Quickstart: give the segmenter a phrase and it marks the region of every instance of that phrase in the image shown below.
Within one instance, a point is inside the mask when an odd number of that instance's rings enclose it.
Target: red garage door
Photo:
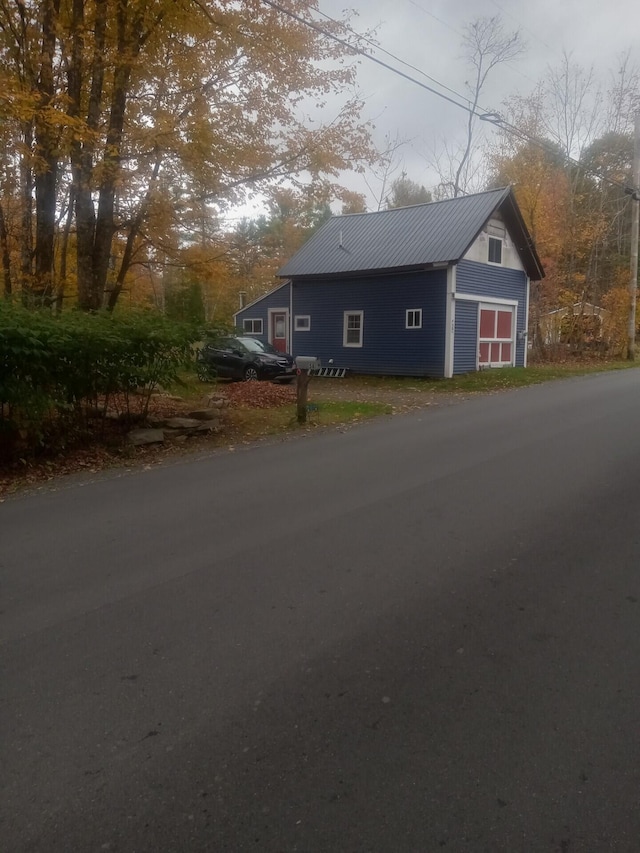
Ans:
[[[514,309],[510,307],[485,305],[480,305],[479,343],[478,360],[480,366],[500,367],[513,365],[515,352],[514,341]]]

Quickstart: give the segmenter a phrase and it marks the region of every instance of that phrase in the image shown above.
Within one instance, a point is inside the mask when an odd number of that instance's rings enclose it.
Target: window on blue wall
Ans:
[[[247,318],[243,320],[243,329],[245,333],[252,334],[263,334],[263,320],[260,318]]]
[[[363,343],[363,311],[348,311],[344,313],[343,340],[343,346],[348,347],[362,347]]]
[[[295,331],[310,331],[310,315],[295,315]]]
[[[418,329],[422,328],[422,309],[407,309],[406,314],[406,329]]]
[[[488,263],[502,264],[502,239],[490,236],[488,240]]]

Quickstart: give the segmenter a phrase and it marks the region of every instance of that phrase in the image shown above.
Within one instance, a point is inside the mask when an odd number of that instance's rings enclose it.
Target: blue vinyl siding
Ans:
[[[244,308],[235,315],[235,320],[236,326],[239,330],[243,330],[243,321],[245,318],[249,319],[262,319],[263,323],[263,333],[251,336],[268,343],[269,337],[269,315],[268,313],[270,309],[278,309],[289,310],[290,292],[288,281],[286,283],[267,294],[253,304]]]
[[[290,309],[291,341],[289,348],[293,355],[317,356],[326,367],[332,358],[334,367],[346,368],[356,373],[370,374],[443,377],[444,371],[446,318],[446,269],[319,280],[294,279],[290,288],[289,281],[236,314],[236,324],[241,327],[244,318],[263,319],[263,334],[255,337],[268,341],[269,309]],[[497,298],[517,301],[517,332],[527,329],[526,307],[527,281],[525,272],[469,261],[460,261],[456,268],[454,374],[475,371],[477,362],[477,302],[464,300],[464,293],[490,301]],[[363,347],[347,347],[343,346],[344,312],[363,312]],[[422,329],[405,329],[407,309],[422,309]],[[295,332],[294,319],[297,314],[310,316],[310,330]],[[516,340],[516,365],[523,365],[526,342]]]
[[[333,358],[333,365],[359,373],[417,376],[444,376],[444,364],[446,303],[446,270],[439,270],[322,281],[293,280],[293,315],[310,315],[311,327],[309,331],[293,331],[292,354],[318,356],[326,367]],[[363,312],[363,346],[359,348],[343,346],[344,311]],[[422,329],[406,329],[406,309],[422,309]]]
[[[477,369],[478,302],[465,302],[457,300],[455,304],[455,328],[454,351],[454,374],[473,372]]]
[[[457,265],[456,282],[456,289],[459,299],[465,293],[484,297],[489,302],[494,298],[517,300],[517,333],[527,330],[526,306],[527,302],[527,280],[525,272],[464,260]],[[526,341],[516,339],[516,366],[524,366],[524,361]],[[456,301],[456,328],[458,311],[463,303]],[[457,333],[454,352],[458,349]],[[474,332],[474,341],[477,334],[477,328]]]

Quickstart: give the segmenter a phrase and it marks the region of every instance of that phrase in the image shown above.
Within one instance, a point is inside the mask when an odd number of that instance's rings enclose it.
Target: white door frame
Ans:
[[[273,328],[273,314],[285,314],[285,351],[290,353],[290,347],[291,343],[290,336],[290,313],[288,307],[282,307],[278,308],[268,308],[268,327],[267,338],[269,343],[273,344],[273,336],[272,332]]]

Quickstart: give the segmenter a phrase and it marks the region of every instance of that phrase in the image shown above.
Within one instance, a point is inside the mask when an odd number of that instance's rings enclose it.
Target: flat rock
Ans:
[[[166,435],[167,440],[173,443],[179,443],[179,444],[187,442],[188,438],[188,434],[181,432],[173,432],[169,431]]]
[[[166,423],[166,419],[157,415],[152,414],[148,415],[146,420],[150,427],[157,428],[163,427]]]
[[[209,421],[203,421],[199,423],[199,426],[190,431],[191,434],[195,434],[211,432],[220,432],[222,428],[219,422]]]
[[[201,409],[190,412],[188,416],[193,419],[200,421],[205,421],[214,420],[218,419],[220,414],[217,407],[213,408]]]
[[[213,408],[222,408],[228,405],[228,399],[224,397],[220,396],[211,396],[207,398],[207,405]]]
[[[178,430],[188,430],[196,428],[201,425],[201,421],[193,418],[173,417],[166,420],[165,424],[167,428]]]
[[[130,431],[127,435],[127,441],[135,446],[139,446],[159,443],[163,443],[165,439],[164,433],[162,429],[136,429]]]

